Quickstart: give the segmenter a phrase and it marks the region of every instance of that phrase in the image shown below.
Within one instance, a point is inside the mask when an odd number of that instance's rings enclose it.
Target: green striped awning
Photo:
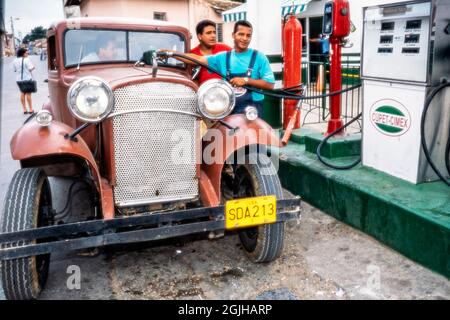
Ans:
[[[224,22],[235,22],[241,20],[246,20],[246,12],[238,12],[236,13],[232,13],[224,15],[223,14],[223,18]]]
[[[245,2],[244,4],[224,12],[222,14],[224,22],[235,22],[241,20],[246,20],[247,12],[247,5]]]
[[[281,0],[281,16],[285,17],[284,16],[289,13],[294,14],[298,14],[307,11],[307,4],[312,0]],[[239,20],[246,20],[247,14],[247,3],[244,4],[224,12],[222,14],[224,22],[235,22]]]
[[[282,14],[283,18],[286,14],[299,14],[306,11],[307,9],[307,5],[310,1],[308,0],[298,1],[288,0],[283,0],[281,1],[282,7]]]

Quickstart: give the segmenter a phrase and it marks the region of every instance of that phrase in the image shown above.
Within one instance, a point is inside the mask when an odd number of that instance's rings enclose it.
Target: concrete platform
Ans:
[[[364,232],[401,253],[407,257],[449,278],[450,278],[450,190],[444,183],[437,182],[415,185],[360,165],[350,170],[341,171],[328,168],[318,161],[316,155],[306,150],[305,144],[296,143],[310,139],[299,139],[301,133],[297,132],[294,138],[287,147],[281,150],[280,175],[283,186],[293,193],[302,196],[305,201],[341,221]],[[334,158],[332,163],[341,164],[350,163],[356,158],[354,157]],[[332,141],[333,147],[328,146],[327,150],[333,150],[340,141]],[[310,132],[305,133],[312,136],[317,141],[317,135]],[[347,138],[340,142],[348,146],[349,142]],[[354,146],[346,149],[351,152],[355,150]]]

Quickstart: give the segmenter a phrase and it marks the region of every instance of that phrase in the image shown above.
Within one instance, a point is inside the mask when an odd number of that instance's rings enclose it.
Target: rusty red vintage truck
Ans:
[[[0,236],[1,282],[8,299],[37,299],[45,284],[49,271],[50,253],[164,239],[194,234],[206,234],[211,238],[223,236],[227,232],[238,232],[244,249],[253,262],[270,262],[280,256],[283,246],[285,222],[298,219],[300,214],[300,198],[285,199],[273,160],[275,150],[281,146],[278,135],[250,109],[247,114],[232,114],[236,95],[232,87],[224,80],[212,80],[199,87],[191,77],[192,67],[172,58],[159,57],[154,53],[164,48],[184,53],[189,51],[190,34],[187,29],[162,22],[104,18],[81,18],[57,22],[48,29],[47,42],[49,103],[14,133],[11,143],[11,155],[22,167],[14,175],[6,195]],[[95,215],[82,221],[66,223],[55,216],[48,177],[64,177],[83,182],[90,188]],[[155,58],[146,64],[145,53]]]

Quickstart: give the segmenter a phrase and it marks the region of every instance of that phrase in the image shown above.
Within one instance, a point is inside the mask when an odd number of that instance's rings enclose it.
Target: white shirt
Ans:
[[[13,63],[14,70],[17,74],[16,79],[16,81],[27,80],[31,80],[33,79],[31,71],[35,68],[34,67],[29,58],[20,58],[16,58]],[[24,59],[23,64],[23,79],[22,76],[22,60]]]

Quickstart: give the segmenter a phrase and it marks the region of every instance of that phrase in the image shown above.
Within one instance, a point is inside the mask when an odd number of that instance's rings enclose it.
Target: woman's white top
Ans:
[[[28,58],[24,58],[23,64],[23,79],[21,74],[22,70],[22,60],[23,58],[16,58],[13,62],[14,71],[17,75],[16,76],[16,81],[27,80],[31,80],[33,79],[31,71],[35,68],[34,67],[30,59]]]

